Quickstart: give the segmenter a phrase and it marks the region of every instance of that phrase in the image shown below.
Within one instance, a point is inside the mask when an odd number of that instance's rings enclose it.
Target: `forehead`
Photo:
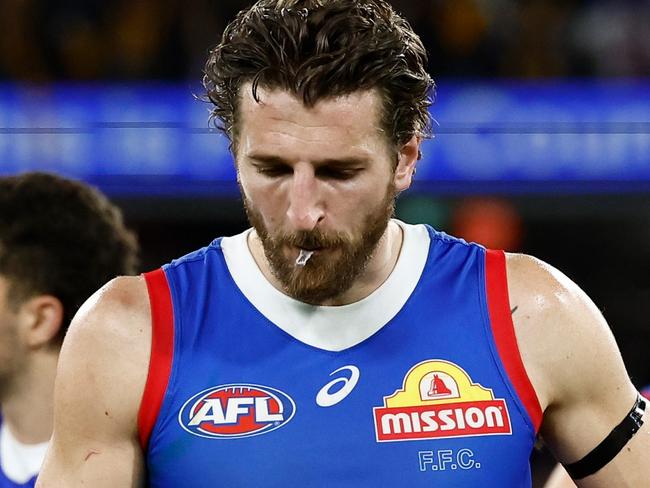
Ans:
[[[291,93],[279,89],[271,90],[260,88],[258,91],[259,103],[252,97],[250,84],[243,86],[240,103],[239,146],[240,153],[246,154],[258,150],[283,150],[285,157],[317,155],[323,157],[323,151],[327,151],[327,157],[349,156],[356,152],[360,156],[387,150],[387,138],[380,126],[382,103],[381,98],[376,90],[366,90],[318,101],[314,106],[308,107],[304,105],[303,101]],[[289,149],[296,154],[285,154]]]

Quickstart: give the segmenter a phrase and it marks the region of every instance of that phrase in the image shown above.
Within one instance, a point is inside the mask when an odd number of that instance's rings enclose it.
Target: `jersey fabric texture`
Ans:
[[[541,410],[518,353],[508,301],[504,254],[456,239],[426,226],[400,224],[406,238],[395,269],[388,281],[361,303],[342,307],[317,307],[303,304],[272,290],[259,270],[237,269],[237,260],[224,251],[249,253],[245,240],[217,239],[209,246],[145,275],[151,301],[153,336],[149,375],[139,416],[140,439],[146,456],[148,484],[153,487],[423,487],[531,487],[529,458],[541,420]],[[259,284],[260,294],[271,293],[265,305],[253,296]],[[419,251],[422,263],[407,261]]]
[[[36,474],[23,482],[18,482],[8,476],[8,475],[5,471],[3,463],[7,461],[2,458],[2,453],[3,449],[0,449],[0,488],[30,488],[34,487],[36,479]],[[0,414],[0,431],[4,432],[2,422],[2,417]],[[4,442],[3,445],[4,448]]]

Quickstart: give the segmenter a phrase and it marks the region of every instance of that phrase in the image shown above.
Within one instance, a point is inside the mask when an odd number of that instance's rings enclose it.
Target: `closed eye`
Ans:
[[[316,177],[321,179],[330,180],[343,181],[352,179],[361,173],[368,166],[368,161],[363,158],[347,158],[343,159],[326,159],[313,162]],[[250,154],[248,158],[258,173],[269,178],[277,178],[293,174],[294,169],[292,165],[281,158],[276,156],[268,155]]]
[[[354,178],[361,170],[357,168],[344,168],[325,166],[321,166],[316,171],[316,176],[320,178],[326,179],[341,180],[348,180]]]
[[[292,174],[293,170],[290,166],[286,165],[255,165],[256,170],[259,174],[270,177],[278,177]]]

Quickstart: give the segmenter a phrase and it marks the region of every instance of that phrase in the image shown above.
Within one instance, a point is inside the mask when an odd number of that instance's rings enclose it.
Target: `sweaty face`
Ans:
[[[307,303],[320,304],[344,294],[366,270],[393,214],[395,194],[401,190],[395,183],[395,152],[390,149],[386,138],[379,128],[380,98],[374,91],[366,91],[323,101],[310,108],[287,92],[260,90],[261,103],[254,102],[248,86],[244,86],[240,109],[240,126],[236,157],[239,181],[248,217],[260,240],[270,272],[287,294]],[[305,266],[296,266],[296,260],[302,250],[315,251]]]

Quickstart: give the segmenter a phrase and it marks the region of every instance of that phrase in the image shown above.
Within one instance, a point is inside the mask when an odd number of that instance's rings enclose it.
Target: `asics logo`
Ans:
[[[360,375],[359,369],[355,366],[351,365],[347,365],[340,368],[331,373],[330,376],[343,371],[349,371],[350,377],[345,376],[339,377],[334,379],[325,385],[318,393],[316,397],[316,403],[322,407],[330,407],[337,404],[347,397],[357,385]]]

